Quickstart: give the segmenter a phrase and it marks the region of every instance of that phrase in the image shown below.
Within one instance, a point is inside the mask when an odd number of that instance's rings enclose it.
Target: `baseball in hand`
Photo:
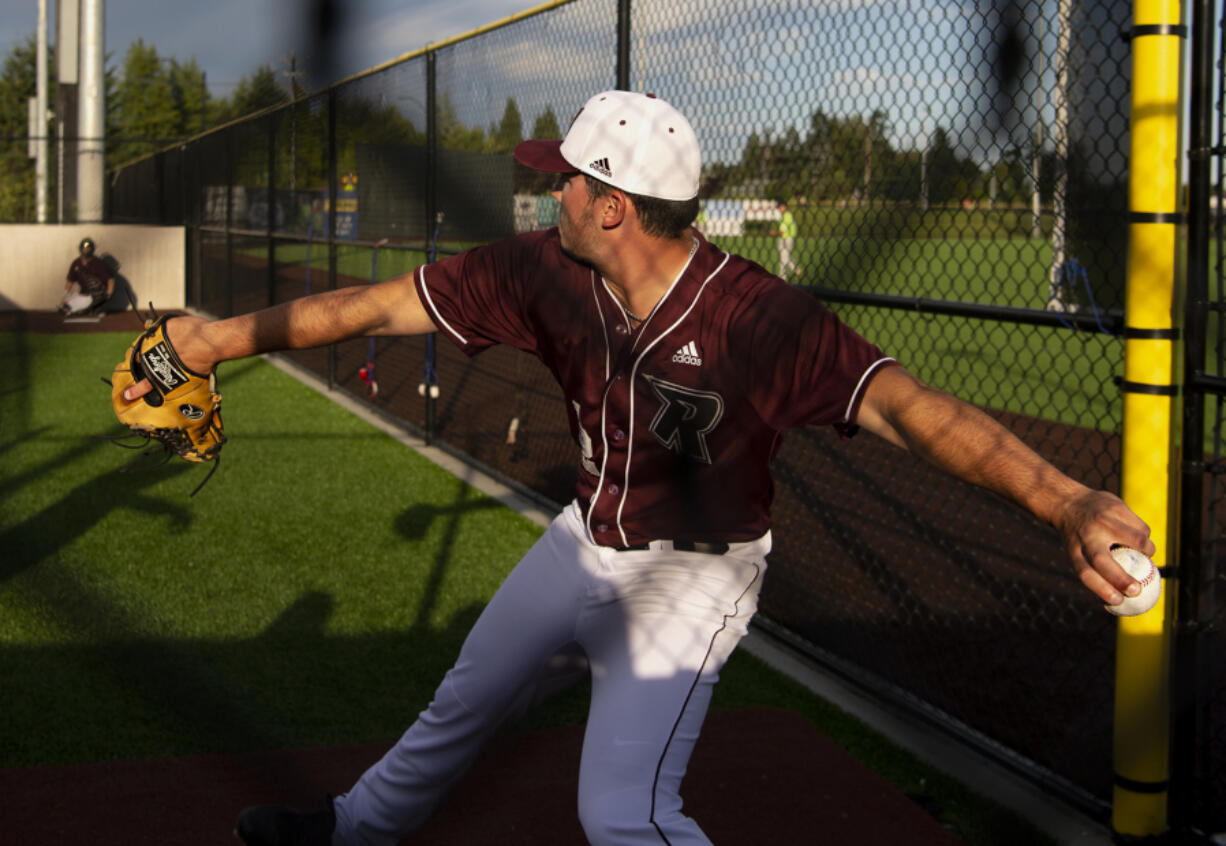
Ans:
[[[1124,546],[1116,546],[1111,549],[1111,554],[1124,570],[1141,584],[1143,590],[1135,597],[1125,597],[1121,604],[1105,606],[1106,610],[1117,616],[1135,616],[1150,610],[1159,600],[1162,590],[1160,574],[1150,558],[1137,550]]]

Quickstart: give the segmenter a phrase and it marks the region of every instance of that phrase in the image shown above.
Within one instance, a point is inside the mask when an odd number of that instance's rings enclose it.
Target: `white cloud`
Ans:
[[[486,0],[463,3],[452,0],[432,0],[413,4],[411,13],[400,3],[382,2],[372,3],[374,13],[352,22],[348,40],[355,51],[361,49],[373,58],[365,67],[370,67],[504,19],[532,7],[523,0]]]

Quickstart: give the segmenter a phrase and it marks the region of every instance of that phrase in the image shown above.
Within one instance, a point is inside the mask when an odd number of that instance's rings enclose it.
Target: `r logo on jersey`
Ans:
[[[710,465],[711,460],[706,437],[718,424],[723,415],[724,403],[720,394],[680,386],[651,376],[644,376],[662,404],[648,428],[662,444],[684,456]]]
[[[583,427],[582,420],[581,405],[575,400],[572,404],[575,413],[579,443],[581,451],[581,465],[586,472],[593,476],[599,477],[600,471],[594,462],[594,456],[592,440]]]

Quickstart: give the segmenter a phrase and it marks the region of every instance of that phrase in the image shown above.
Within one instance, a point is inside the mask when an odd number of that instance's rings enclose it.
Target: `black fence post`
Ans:
[[[178,147],[179,173],[179,224],[183,227],[184,259],[184,297],[185,305],[190,305],[192,296],[195,256],[194,243],[194,232],[195,214],[194,199],[196,195],[194,188],[195,147],[186,143]]]
[[[165,164],[166,153],[158,153],[153,155],[151,164],[154,173],[156,209],[155,213],[158,224],[167,225],[166,193]]]
[[[1188,831],[1210,821],[1199,819],[1211,776],[1208,759],[1211,734],[1208,632],[1212,619],[1213,568],[1206,560],[1207,543],[1204,537],[1204,488],[1207,470],[1204,445],[1205,389],[1196,385],[1206,370],[1209,269],[1210,192],[1213,151],[1212,138],[1214,40],[1212,0],[1195,0],[1192,9],[1187,230],[1187,294],[1185,300],[1185,371],[1190,389],[1184,399],[1182,441],[1184,445],[1181,484],[1180,553],[1172,686],[1172,745],[1170,825],[1175,831]]]
[[[206,200],[205,178],[202,171],[203,163],[203,142],[198,142],[192,146],[193,178],[191,185],[190,206],[194,229],[193,274],[193,301],[198,308],[203,303],[204,277],[204,235],[203,228],[206,224],[205,208]]]
[[[276,280],[276,251],[274,235],[275,231],[275,189],[277,177],[276,158],[276,146],[277,112],[273,112],[267,116],[267,192],[266,203],[267,207],[266,226],[266,263],[267,305],[272,307],[276,302],[275,284]]]
[[[631,0],[618,0],[617,15],[617,49],[616,88],[620,90],[630,90],[631,20]]]
[[[177,158],[179,165],[178,195],[179,223],[185,225],[189,219],[191,213],[188,193],[189,179],[187,169],[190,156],[189,151],[195,149],[185,144],[176,148]]]
[[[326,221],[327,230],[326,234],[328,249],[328,290],[334,290],[337,286],[336,216],[339,184],[338,173],[338,149],[336,133],[337,125],[337,88],[330,88],[328,92],[327,144],[328,194]],[[338,357],[338,346],[332,343],[329,348],[327,380],[329,389],[335,388]]]
[[[226,250],[225,278],[226,294],[226,302],[225,317],[234,316],[233,245],[233,213],[235,181],[234,150],[238,133],[227,133],[224,146],[226,182],[225,238]]]
[[[426,208],[424,239],[428,250],[435,218],[438,213],[437,194],[438,149],[437,101],[436,92],[437,80],[436,51],[432,50],[426,56],[426,130],[427,139]],[[431,379],[423,375],[425,406],[425,441],[427,445],[432,445],[436,434],[436,398]],[[432,361],[434,332],[427,336],[427,360],[424,366],[426,374],[433,372],[434,361]]]

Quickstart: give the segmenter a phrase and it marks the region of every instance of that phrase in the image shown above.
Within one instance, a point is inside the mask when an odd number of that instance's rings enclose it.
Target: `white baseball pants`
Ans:
[[[87,311],[93,303],[92,297],[87,294],[81,293],[67,295],[62,299],[62,304],[67,307],[68,314],[75,314]]]
[[[454,667],[446,675],[429,706],[401,738],[334,806],[337,818],[334,844],[389,846],[421,826],[450,787],[466,772],[487,739],[507,720],[519,716],[550,678],[559,656],[578,645],[586,655],[592,679],[592,694],[579,774],[578,814],[591,844],[710,844],[696,823],[683,814],[679,788],[719,673],[756,609],[771,536],[733,545],[724,555],[674,551],[668,542],[654,542],[648,550],[620,552],[590,543],[575,503],[558,516],[507,578],[471,630]]]
[[[792,254],[795,238],[780,236],[778,243],[779,267],[778,275],[782,278],[786,278],[790,274],[796,272],[797,266],[792,258]]]

